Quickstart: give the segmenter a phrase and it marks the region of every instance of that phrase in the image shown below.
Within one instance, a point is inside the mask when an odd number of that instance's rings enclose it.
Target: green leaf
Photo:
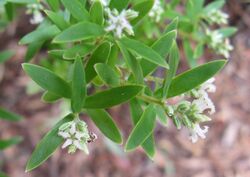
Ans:
[[[185,39],[184,38],[183,43],[184,52],[188,61],[189,66],[192,68],[196,65],[196,61],[194,57],[194,52],[190,42],[189,39]]]
[[[7,0],[6,2],[16,3],[21,4],[26,4],[33,3],[37,3],[37,0]]]
[[[15,137],[8,139],[4,140],[0,140],[0,150],[3,150],[13,145],[15,145],[21,142],[22,141],[22,137]]]
[[[104,18],[103,7],[100,1],[94,1],[94,2],[91,7],[90,9],[90,13],[91,21],[97,24],[102,25],[104,20]]]
[[[71,26],[62,32],[54,38],[53,42],[56,43],[63,43],[80,41],[93,38],[100,36],[104,34],[104,29],[100,26],[94,23],[88,22],[81,22]]]
[[[131,19],[131,24],[134,25],[136,24],[146,16],[152,8],[154,3],[154,0],[145,0],[136,4],[135,5],[133,8],[133,10],[134,10],[139,13],[137,17],[132,20]]]
[[[143,88],[142,86],[134,85],[126,85],[128,86],[123,86],[117,87],[107,90],[99,92],[86,98],[84,108],[93,109],[103,109],[111,107],[117,105],[121,104],[128,101],[136,96]]]
[[[6,3],[4,6],[5,10],[5,14],[6,14],[8,20],[11,21],[12,21],[15,15],[15,9],[16,11],[14,4],[12,3]]]
[[[180,58],[179,55],[179,50],[177,45],[176,42],[174,42],[171,49],[169,57],[169,61],[170,69],[167,71],[166,76],[164,80],[162,96],[163,96],[163,99],[165,99],[168,93],[169,88],[173,77],[175,76],[178,66]]]
[[[155,51],[164,58],[167,56],[170,50],[174,40],[176,39],[177,34],[176,30],[174,30],[167,33],[166,33],[162,36],[152,45],[152,49]],[[143,71],[143,75],[146,76],[154,71],[157,67],[157,65],[151,63],[146,60],[142,60],[141,63],[141,64]]]
[[[53,11],[58,11],[60,8],[60,4],[59,0],[46,0],[48,4]]]
[[[231,36],[237,32],[237,28],[233,27],[224,27],[226,28],[221,28],[217,31],[222,34],[224,38],[230,37]]]
[[[73,17],[79,21],[88,21],[90,17],[89,16],[88,12],[87,11],[83,5],[83,4],[78,1],[80,0],[61,0],[61,1],[66,8],[71,13]]]
[[[42,95],[42,99],[44,102],[51,103],[56,101],[62,97],[60,96],[59,96],[50,92],[47,91],[43,93],[45,94]]]
[[[133,129],[128,139],[125,147],[126,151],[128,151],[133,150],[144,142],[153,132],[155,125],[156,112],[155,111],[154,105],[150,104],[151,105],[148,105],[141,117],[139,121]]]
[[[117,46],[118,45],[113,44],[115,45],[112,45],[108,59],[107,64],[111,66],[115,66],[117,59],[118,59],[119,49]]]
[[[44,43],[44,41],[38,41],[36,42],[30,43],[28,46],[28,47],[25,57],[25,62],[29,62],[31,59],[32,61],[32,59],[40,49]]]
[[[96,49],[93,53],[88,62],[86,66],[86,80],[88,84],[97,74],[94,68],[94,65],[97,63],[106,63],[110,53],[111,48],[111,44],[109,42],[105,42],[96,48]]]
[[[2,108],[0,108],[0,119],[2,119],[10,121],[18,121],[22,119],[22,117],[18,115],[8,111]]]
[[[8,177],[6,174],[0,171],[0,177]]]
[[[112,118],[105,110],[99,109],[88,109],[87,112],[95,124],[105,136],[116,143],[121,144],[122,142],[122,138],[118,128],[112,119]]]
[[[153,49],[138,41],[131,39],[125,37],[120,40],[123,45],[130,51],[133,53],[135,53],[140,56],[144,58],[143,59],[147,60],[152,63],[159,65],[168,69],[168,65],[164,59],[155,51]]]
[[[130,0],[121,0],[123,1],[119,0],[111,0],[109,5],[110,9],[114,9],[114,8],[118,10],[119,11],[123,11],[121,10],[126,9],[126,7],[127,7]]]
[[[120,82],[120,80],[119,76],[116,71],[113,70],[113,68],[106,64],[100,63],[96,64],[95,63],[94,69],[95,67],[95,70],[102,81],[108,85],[112,86],[113,87],[118,86]]]
[[[64,16],[59,15],[59,14],[52,11],[46,10],[45,11],[45,12],[51,21],[61,30],[63,30],[69,27],[69,26],[68,22],[65,21],[63,17]]]
[[[171,31],[178,29],[179,18],[177,17],[173,19],[170,24],[168,24],[164,32],[164,34],[165,34]]]
[[[75,46],[64,51],[63,56],[63,58],[69,60],[73,60],[78,56],[83,57],[90,53],[93,49],[94,47],[92,45],[84,44],[78,44],[80,45],[75,45]]]
[[[30,171],[38,167],[39,166],[49,158],[54,152],[57,148],[57,147],[61,145],[64,140],[63,138],[57,135],[58,131],[58,128],[64,123],[72,121],[74,117],[72,114],[69,114],[55,125],[42,139],[38,144],[32,154],[26,166],[26,172]]]
[[[73,69],[72,84],[72,99],[71,97],[72,104],[72,108],[73,112],[78,113],[80,112],[84,103],[87,92],[86,90],[86,86],[85,73],[82,61],[80,57],[77,57],[74,63]]]
[[[135,79],[137,84],[143,84],[144,82],[143,74],[142,69],[138,60],[128,52],[122,43],[118,42],[117,43],[125,60],[127,65],[132,71],[132,73]]]
[[[215,75],[218,71],[222,69],[226,62],[226,60],[217,60],[202,65],[187,71],[177,76],[172,80],[167,97],[170,98],[181,94],[187,92],[203,83],[207,80]]]
[[[36,65],[26,63],[22,65],[24,70],[32,79],[34,81],[40,86],[44,89],[57,95],[60,96],[67,98],[71,98],[71,88],[67,82],[55,74],[51,71],[47,69]]]
[[[205,7],[203,10],[204,13],[207,13],[211,11],[212,10],[218,10],[224,6],[225,2],[225,0],[217,0],[215,1],[210,3],[206,6]]]
[[[156,112],[158,120],[159,120],[162,125],[166,126],[168,122],[168,116],[167,116],[163,107],[159,105],[155,105]]]
[[[135,98],[130,101],[131,118],[132,118],[133,125],[136,125],[140,119],[143,113],[143,109],[142,109],[140,104],[137,99],[136,100]],[[147,138],[142,144],[141,146],[142,146],[146,153],[150,158],[154,158],[153,157],[155,153],[155,149],[154,138],[153,134]]]
[[[15,53],[14,52],[9,50],[4,50],[6,51],[0,52],[0,63],[3,63],[14,56]]]
[[[52,38],[60,32],[60,30],[54,25],[46,27],[43,28],[40,28],[26,35],[20,40],[19,44],[23,45],[25,44],[29,44],[35,42],[44,41],[48,40]]]

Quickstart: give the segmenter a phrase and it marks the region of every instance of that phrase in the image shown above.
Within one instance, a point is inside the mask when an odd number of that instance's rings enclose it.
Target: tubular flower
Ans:
[[[131,25],[129,21],[129,20],[137,17],[138,16],[138,12],[131,10],[123,10],[119,13],[116,9],[113,9],[112,11],[108,8],[107,7],[106,11],[108,18],[107,23],[107,27],[104,29],[108,32],[113,32],[116,37],[121,38],[124,34],[122,33],[126,32],[129,35],[134,35],[133,27]]]
[[[194,124],[193,124],[192,128],[190,130],[190,137],[189,137],[192,142],[192,143],[196,143],[197,142],[199,137],[203,139],[207,138],[206,137],[206,135],[205,135],[208,131],[209,127],[208,126],[204,126],[204,129],[202,129],[198,123]]]

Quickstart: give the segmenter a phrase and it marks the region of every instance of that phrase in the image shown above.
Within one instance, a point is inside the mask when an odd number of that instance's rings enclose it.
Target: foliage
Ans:
[[[44,1],[20,0],[5,0],[3,4],[8,5],[27,4],[27,13],[33,15],[30,22],[38,25],[36,29],[23,37],[19,43],[28,47],[23,68],[27,75],[42,88],[44,93],[42,99],[47,102],[54,102],[58,100],[68,100],[71,104],[71,114],[66,116],[48,132],[36,147],[26,167],[27,171],[33,170],[50,157],[53,153],[64,141],[63,148],[68,147],[68,152],[72,153],[79,149],[87,153],[87,144],[91,142],[96,138],[94,134],[87,130],[87,124],[78,118],[81,113],[88,115],[95,124],[106,137],[118,144],[123,142],[121,131],[106,109],[129,102],[132,121],[134,126],[126,142],[125,150],[129,151],[141,146],[149,157],[153,159],[155,152],[154,131],[157,119],[164,127],[171,118],[177,129],[184,127],[190,130],[192,142],[196,142],[198,137],[205,138],[207,127],[203,129],[198,124],[209,120],[204,112],[208,110],[213,113],[213,105],[207,93],[215,90],[211,78],[225,66],[226,60],[217,60],[197,66],[198,60],[203,54],[206,47],[213,49],[216,53],[228,58],[232,47],[227,39],[237,31],[232,27],[225,27],[228,18],[226,14],[219,10],[224,4],[224,0],[218,0],[205,6],[203,0],[190,0],[185,3],[185,11],[181,13],[175,10],[181,0],[172,0],[169,4],[159,0],[126,0],[122,1],[112,0],[48,0]],[[184,49],[186,57],[191,69],[177,75],[180,58],[179,44],[181,43]],[[37,65],[29,63],[43,46],[48,52],[48,56]],[[171,105],[168,100],[173,97],[178,97],[182,99],[178,104]],[[158,71],[164,72],[162,76],[157,75]],[[171,22],[165,24],[166,19]],[[217,18],[211,18],[214,14]]]

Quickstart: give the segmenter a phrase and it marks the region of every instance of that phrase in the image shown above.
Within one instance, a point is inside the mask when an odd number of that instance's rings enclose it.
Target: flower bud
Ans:
[[[183,101],[180,103],[179,104],[177,108],[177,111],[181,113],[185,113],[186,111],[190,109],[190,107],[191,103],[188,101]]]

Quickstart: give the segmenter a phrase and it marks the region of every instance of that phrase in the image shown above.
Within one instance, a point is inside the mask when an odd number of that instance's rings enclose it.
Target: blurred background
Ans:
[[[230,16],[230,25],[238,27],[238,33],[231,39],[235,48],[227,65],[220,74],[216,76],[217,93],[211,95],[218,110],[209,125],[210,129],[207,139],[198,141],[195,145],[190,142],[186,131],[177,131],[175,127],[169,123],[168,127],[158,126],[155,132],[157,151],[155,158],[151,160],[139,149],[130,153],[125,153],[122,146],[116,145],[106,139],[86,117],[81,117],[89,123],[89,129],[98,135],[98,141],[89,145],[90,155],[79,152],[69,156],[65,150],[58,149],[52,157],[37,169],[29,173],[24,173],[25,165],[35,146],[43,135],[59,119],[66,114],[68,107],[67,103],[59,102],[52,105],[43,103],[40,99],[42,93],[37,93],[34,85],[23,71],[21,67],[27,47],[18,45],[19,39],[35,28],[29,24],[29,17],[23,13],[3,31],[0,34],[0,50],[10,49],[15,51],[16,55],[3,65],[0,65],[0,105],[23,116],[23,120],[16,123],[11,123],[0,120],[0,138],[6,138],[18,135],[23,136],[23,141],[17,145],[0,152],[0,169],[5,172],[11,177],[250,177],[250,171],[250,93],[250,0],[228,0],[224,9]],[[132,127],[127,105],[114,108],[110,111],[118,125],[123,131],[123,137],[127,137]],[[187,70],[186,60],[182,58],[181,70]],[[201,61],[207,58],[215,58],[211,53],[207,53]],[[41,58],[46,54],[42,50],[37,58]]]

